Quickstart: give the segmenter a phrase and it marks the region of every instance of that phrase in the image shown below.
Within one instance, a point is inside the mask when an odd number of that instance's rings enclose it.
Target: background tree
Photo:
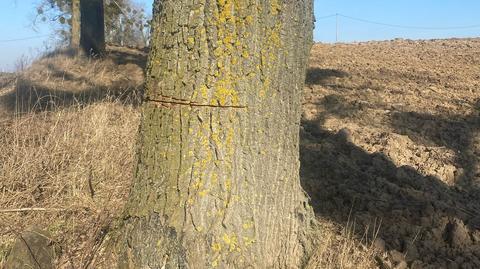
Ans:
[[[34,18],[32,23],[34,28],[41,23],[50,25],[58,38],[59,44],[67,44],[71,42],[71,30],[70,26],[72,22],[71,17],[71,8],[72,0],[43,0],[36,6],[36,15]]]
[[[148,46],[148,42],[150,29],[150,18],[146,13],[142,5],[132,0],[105,0],[104,5],[105,39],[107,43],[124,46],[141,47]],[[52,26],[57,35],[60,44],[73,43],[72,34],[81,28],[74,28],[75,16],[73,6],[74,1],[80,0],[42,0],[37,7],[37,14],[33,21],[34,25],[41,23],[46,23]]]
[[[120,46],[143,47],[148,46],[148,41],[150,25],[149,24],[150,20],[147,16],[144,9],[140,5],[128,0],[120,0],[114,1],[110,0],[105,5],[106,20],[105,23],[107,29],[106,34],[107,42],[120,45]]]
[[[87,54],[92,55],[103,55],[105,51],[105,32],[104,13],[104,9],[103,0],[80,0],[81,25],[80,46]]]
[[[299,130],[302,93],[308,56],[312,43],[313,9],[311,0],[258,1],[208,0],[156,0],[154,6],[154,14],[151,50],[147,70],[146,92],[138,144],[138,161],[134,181],[124,215],[124,221],[116,247],[120,268],[300,268],[308,249],[308,234],[314,215],[299,181]]]

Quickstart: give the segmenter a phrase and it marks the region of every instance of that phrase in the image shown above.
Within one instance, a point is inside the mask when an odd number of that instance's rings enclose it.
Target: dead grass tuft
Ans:
[[[337,224],[329,220],[318,218],[318,226],[315,231],[315,243],[316,247],[305,268],[306,269],[364,269],[377,268],[376,258],[382,256],[381,250],[375,247],[375,241],[377,233],[380,227],[376,226],[366,228],[362,238],[358,238],[355,234],[356,227],[354,223],[350,224],[343,228]]]

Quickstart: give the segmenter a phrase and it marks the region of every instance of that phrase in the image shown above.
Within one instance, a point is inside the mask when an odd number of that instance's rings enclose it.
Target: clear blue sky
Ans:
[[[340,13],[340,14],[372,21],[390,24],[432,28],[453,27],[469,25],[479,25],[476,29],[435,30],[405,29],[376,25],[339,17],[339,41],[344,42],[375,40],[385,40],[397,38],[424,39],[458,37],[480,37],[480,4],[480,0],[315,0],[315,14],[318,19],[316,25],[315,40],[323,42],[334,42],[336,34],[336,18],[320,19],[320,17],[332,14]]]
[[[315,0],[315,14],[318,19],[316,24],[315,35],[315,40],[323,42],[334,42],[336,38],[336,16],[326,19],[319,19],[324,16],[338,13],[344,15],[382,23],[411,26],[428,27],[451,27],[480,24],[480,0]],[[40,27],[37,32],[33,31],[31,25],[35,4],[40,0],[0,0],[0,70],[10,70],[14,67],[14,63],[21,55],[34,56],[44,48],[44,43],[48,37],[29,40],[10,42],[1,42],[7,39],[13,39],[50,34],[50,29],[46,27]],[[437,38],[462,37],[480,37],[480,27],[472,29],[438,30],[404,29],[377,25],[356,21],[340,16],[338,22],[339,41],[344,42],[375,40],[386,40],[396,38],[424,39]],[[137,2],[144,3],[147,8],[151,7],[152,0],[137,0]]]

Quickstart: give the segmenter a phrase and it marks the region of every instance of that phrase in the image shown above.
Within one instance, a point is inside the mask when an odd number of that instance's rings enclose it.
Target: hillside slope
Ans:
[[[301,179],[318,217],[320,227],[315,231],[317,247],[306,268],[480,268],[480,173],[479,168],[480,132],[480,39],[463,40],[412,41],[404,40],[335,45],[317,44],[313,49],[306,82],[301,132]],[[47,230],[63,251],[57,262],[58,268],[79,268],[88,264],[93,268],[110,268],[102,262],[103,237],[120,213],[127,195],[134,163],[134,146],[140,112],[139,107],[146,53],[140,51],[111,47],[109,55],[105,60],[90,60],[59,52],[40,59],[24,72],[0,87],[0,210],[38,207],[47,210],[0,213],[0,268],[15,237],[21,232],[34,226]]]

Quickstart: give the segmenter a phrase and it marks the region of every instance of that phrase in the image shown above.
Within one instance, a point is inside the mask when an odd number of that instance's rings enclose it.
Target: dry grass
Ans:
[[[6,213],[0,213],[0,269],[16,236],[24,230],[35,226],[49,231],[62,248],[63,254],[58,263],[58,268],[87,268],[97,244],[98,234],[113,219],[119,216],[128,193],[134,160],[134,146],[140,112],[137,106],[138,92],[143,82],[142,63],[144,54],[132,50],[128,51],[116,49],[106,60],[95,61],[69,56],[67,52],[51,55],[36,62],[20,76],[15,87],[0,89],[0,108],[5,112],[0,114],[0,174],[0,209],[9,209],[39,207],[47,210]],[[351,227],[345,228],[333,223],[321,220],[318,232],[318,247],[307,268],[374,268],[374,251],[350,232]],[[102,268],[91,264],[89,268]]]
[[[106,212],[116,214],[121,206],[126,195],[132,171],[133,147],[136,133],[138,113],[134,108],[113,102],[103,102],[85,107],[34,114],[15,119],[0,139],[2,150],[0,154],[0,179],[2,192],[0,198],[2,209],[38,207],[50,209],[53,211],[0,214],[1,243],[10,244],[15,235],[33,225],[46,228],[62,244],[75,252],[82,251],[82,243],[89,241],[98,218]]]
[[[316,248],[305,269],[362,269],[377,268],[375,258],[383,255],[374,245],[372,240],[367,238],[375,238],[379,227],[366,228],[363,238],[357,238],[354,233],[355,228],[353,224],[343,228],[333,222],[323,219],[319,219],[318,229],[316,229]]]
[[[126,197],[132,173],[135,137],[138,124],[139,113],[131,93],[128,98],[114,93],[140,89],[143,80],[141,66],[130,66],[125,70],[118,71],[120,66],[111,59],[87,62],[88,60],[63,54],[59,54],[38,61],[20,77],[16,88],[1,96],[15,96],[15,99],[3,98],[3,109],[9,112],[10,117],[1,119],[3,123],[0,133],[0,209],[10,209],[36,207],[48,209],[41,212],[32,211],[13,213],[0,213],[0,266],[5,257],[8,249],[18,233],[35,225],[48,230],[63,248],[65,256],[58,264],[77,269],[87,256],[99,225],[118,215]],[[58,76],[48,75],[54,67],[70,74],[70,80],[66,79],[60,82]],[[99,90],[111,87],[109,92],[92,98],[85,92],[98,86]],[[19,100],[18,95],[36,96],[27,103],[7,103],[13,100]],[[127,71],[131,80],[132,68],[137,76],[133,82],[122,84]],[[72,92],[77,94],[74,99],[65,99],[64,92]],[[40,86],[48,90],[48,95],[37,96]],[[47,106],[42,106],[42,98],[52,100]],[[120,89],[110,85],[123,85]]]

